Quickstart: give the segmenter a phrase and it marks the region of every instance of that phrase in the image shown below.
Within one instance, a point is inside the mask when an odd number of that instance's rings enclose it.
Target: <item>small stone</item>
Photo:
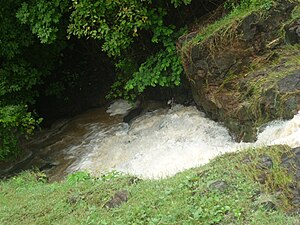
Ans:
[[[227,189],[228,188],[228,184],[224,181],[220,180],[216,181],[215,181],[209,185],[209,188],[213,190],[223,191]]]
[[[76,204],[78,201],[78,197],[73,195],[71,196],[69,196],[67,200],[68,203],[72,204]]]
[[[250,164],[252,161],[250,157],[248,156],[246,156],[241,162],[244,164]]]
[[[300,196],[296,196],[298,197],[293,198],[291,202],[292,202],[292,204],[298,208],[300,208]]]
[[[269,173],[264,173],[260,174],[257,178],[257,181],[261,184],[265,184],[267,179],[267,175],[269,175]]]
[[[263,202],[259,205],[263,206],[263,208],[269,211],[273,211],[276,210],[276,205],[270,200],[268,201]]]
[[[143,179],[141,179],[137,177],[131,177],[128,181],[128,185],[133,185],[138,183]]]
[[[127,202],[129,196],[129,192],[125,190],[121,191],[120,191],[116,193],[115,194],[104,206],[107,208],[114,208],[119,207],[122,203]]]
[[[273,163],[272,159],[268,156],[267,155],[263,155],[261,158],[260,162],[259,163],[256,167],[258,168],[256,169],[271,169],[273,167]]]
[[[256,192],[255,190],[252,196],[251,195],[251,200],[254,201],[256,201],[259,196],[261,195],[261,191],[260,190],[256,190]]]

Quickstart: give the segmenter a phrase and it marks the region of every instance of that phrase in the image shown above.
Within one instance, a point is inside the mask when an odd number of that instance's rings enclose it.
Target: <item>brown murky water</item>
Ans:
[[[106,112],[106,108],[101,108],[88,111],[71,119],[61,120],[52,125],[51,129],[47,129],[43,130],[37,134],[29,141],[23,143],[24,152],[23,157],[16,162],[7,164],[0,164],[0,175],[3,176],[26,169],[37,168],[45,170],[51,181],[57,181],[64,177],[67,173],[67,168],[77,160],[81,155],[86,153],[87,149],[82,140],[89,141],[88,138],[92,133],[100,130],[104,133],[110,129],[114,125],[122,122],[122,116],[110,116]],[[76,150],[72,152],[72,147],[77,146]]]
[[[50,181],[58,181],[62,179],[69,173],[74,171],[77,164],[82,160],[83,156],[89,153],[96,146],[107,136],[114,136],[117,131],[120,130],[126,129],[127,124],[122,123],[123,117],[132,106],[120,101],[116,108],[112,109],[117,115],[112,116],[107,112],[107,107],[98,108],[89,110],[84,113],[69,119],[62,119],[53,124],[50,129],[45,129],[39,132],[29,140],[22,142],[23,155],[14,162],[4,163],[0,163],[0,177],[8,177],[23,170],[32,169],[36,169],[43,170],[47,175]],[[150,101],[145,104],[145,111],[152,111],[166,106],[163,102],[154,102]]]

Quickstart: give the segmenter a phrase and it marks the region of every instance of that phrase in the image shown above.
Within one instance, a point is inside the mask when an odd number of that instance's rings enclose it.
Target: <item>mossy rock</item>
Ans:
[[[273,6],[267,10],[258,9],[246,12],[236,20],[232,20],[231,23],[225,23],[220,28],[201,39],[197,35],[182,47],[182,56],[187,76],[190,82],[195,102],[202,109],[213,119],[224,122],[237,140],[251,141],[255,140],[257,128],[266,122],[276,119],[291,119],[300,108],[300,74],[300,45],[296,44],[292,46],[287,43],[283,34],[284,27],[295,19],[295,9],[300,5],[299,1],[282,0],[274,2]]]

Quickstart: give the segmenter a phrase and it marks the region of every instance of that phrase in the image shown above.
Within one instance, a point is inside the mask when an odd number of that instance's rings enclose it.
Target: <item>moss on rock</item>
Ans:
[[[253,141],[256,136],[256,128],[272,119],[289,119],[300,109],[299,81],[300,65],[300,47],[297,43],[293,46],[288,45],[282,32],[285,26],[295,20],[300,1],[279,0],[275,2],[271,1],[268,10],[265,4],[251,8],[247,11],[240,10],[239,15],[234,17],[228,16],[216,23],[220,28],[213,24],[208,26],[206,30],[201,29],[202,34],[193,35],[193,39],[186,43],[181,45],[182,57],[185,66],[185,70],[191,84],[193,94],[196,104],[206,112],[212,119],[223,121],[238,140]]]

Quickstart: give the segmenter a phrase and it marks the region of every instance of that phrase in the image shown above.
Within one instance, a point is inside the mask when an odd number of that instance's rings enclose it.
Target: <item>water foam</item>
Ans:
[[[111,105],[109,107],[106,112],[110,114],[112,116],[119,115],[123,115],[127,114],[129,110],[133,108],[136,105],[128,102],[129,101],[121,100],[117,100]]]
[[[297,115],[294,116],[291,120],[285,121],[275,121],[270,123],[263,132],[258,135],[258,139],[256,143],[256,145],[266,144],[269,145],[273,145],[284,144],[294,148],[295,147],[299,147],[300,145],[300,110]]]
[[[205,117],[204,113],[200,112],[194,107],[185,107],[180,105],[176,105],[168,111],[155,111],[147,114],[139,118],[130,127],[123,127],[119,126],[110,136],[106,136],[101,142],[93,146],[93,150],[77,165],[77,169],[83,170],[87,170],[95,175],[99,175],[105,171],[115,170],[145,178],[161,178],[173,175],[183,170],[202,165],[219,155],[228,152],[233,152],[245,148],[279,144],[286,144],[292,147],[300,146],[300,114],[296,115],[291,121],[280,121],[269,124],[263,132],[259,135],[257,143],[238,143],[233,140],[229,134],[227,129],[220,124]]]

